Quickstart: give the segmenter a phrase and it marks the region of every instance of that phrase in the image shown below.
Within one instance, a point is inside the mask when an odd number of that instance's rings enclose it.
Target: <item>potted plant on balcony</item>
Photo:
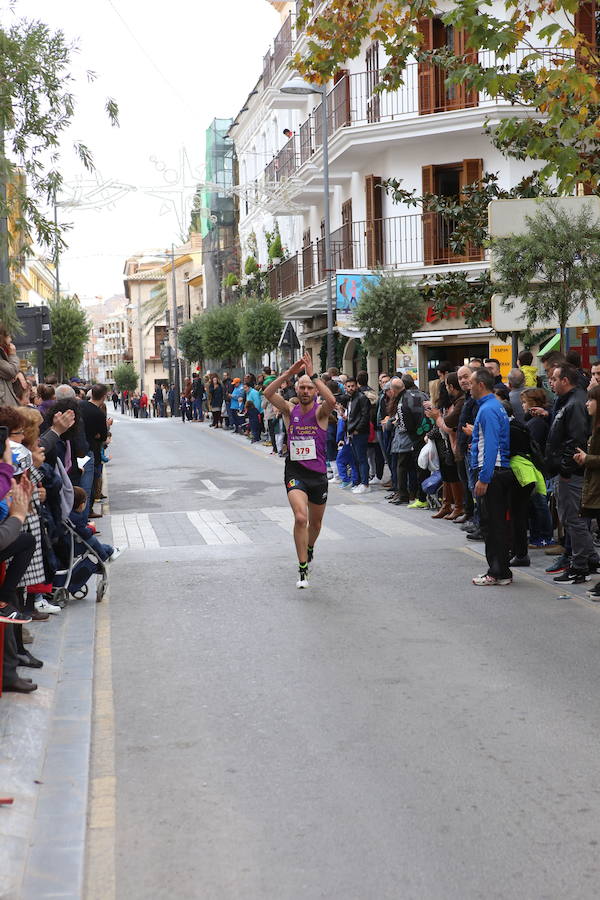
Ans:
[[[246,284],[251,279],[255,277],[259,270],[259,266],[256,259],[254,255],[249,255],[246,259],[244,267],[244,271],[246,278]]]
[[[272,239],[269,245],[268,255],[270,260],[273,265],[278,265],[281,261],[283,254],[282,244],[280,235],[277,230],[273,235]]]
[[[225,277],[223,281],[223,287],[231,289],[235,293],[239,286],[240,282],[238,277],[234,272],[229,272]]]

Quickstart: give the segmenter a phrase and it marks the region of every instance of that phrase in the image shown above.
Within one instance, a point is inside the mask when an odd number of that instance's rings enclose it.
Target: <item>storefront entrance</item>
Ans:
[[[424,348],[427,354],[427,382],[437,379],[437,367],[442,362],[449,362],[455,367],[467,364],[470,359],[474,357],[484,359],[489,355],[489,343],[457,345],[447,344],[441,344],[431,347]]]

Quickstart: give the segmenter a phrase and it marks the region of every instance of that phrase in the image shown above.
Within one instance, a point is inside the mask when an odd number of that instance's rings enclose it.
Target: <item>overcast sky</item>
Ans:
[[[78,293],[84,303],[123,291],[122,273],[125,257],[146,247],[165,247],[178,240],[179,226],[175,207],[181,207],[182,151],[188,156],[182,177],[187,186],[202,179],[205,130],[213,118],[235,116],[262,71],[262,59],[279,26],[279,16],[266,0],[171,0],[162,4],[145,0],[17,0],[16,10],[21,16],[40,19],[79,43],[76,58],[78,112],[66,141],[63,159],[64,179],[71,185],[84,178],[83,194],[90,194],[90,179],[69,150],[75,138],[84,141],[94,153],[98,180],[103,184],[114,182],[137,189],[125,192],[113,186],[97,199],[98,210],[61,210],[61,218],[75,225],[67,237],[69,249],[61,259],[61,287]],[[112,95],[120,106],[120,129],[111,127],[104,111],[104,99]],[[84,74],[89,68],[99,75],[95,83],[89,86]],[[6,23],[5,2],[0,3]],[[187,229],[187,209],[183,215]],[[148,189],[159,195],[149,196]]]

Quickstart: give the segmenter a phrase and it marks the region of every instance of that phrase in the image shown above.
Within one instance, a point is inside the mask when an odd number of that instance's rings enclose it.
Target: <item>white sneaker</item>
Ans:
[[[382,479],[376,476],[374,476],[370,479],[370,483],[373,484],[380,484],[382,483]]]
[[[342,481],[341,476],[340,478],[339,474],[334,474],[331,479],[330,479],[332,483],[341,483]]]
[[[122,554],[126,548],[114,547],[113,552],[110,557],[107,558],[106,563],[112,563]]]
[[[357,486],[352,489],[352,493],[358,494],[362,494],[363,493],[368,492],[369,488],[367,485],[361,483]]]
[[[37,611],[50,614],[59,614],[61,611],[61,607],[50,603],[43,597],[41,599],[34,601],[34,605]]]
[[[299,589],[305,589],[309,588],[308,574],[308,570],[303,571],[301,569],[299,572],[299,577],[296,583],[296,587]]]

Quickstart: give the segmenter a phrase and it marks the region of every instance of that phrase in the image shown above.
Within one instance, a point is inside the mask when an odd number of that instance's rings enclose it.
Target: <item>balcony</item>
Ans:
[[[343,75],[328,93],[326,99],[330,139],[337,132],[345,128],[391,123],[412,117],[490,106],[497,102],[488,96],[445,85],[445,73],[437,68],[435,72],[421,64],[413,63],[406,66],[403,85],[396,90],[379,92],[375,89],[381,82],[381,71],[369,71]],[[294,136],[266,168],[265,173],[267,181],[280,181],[290,177],[309,160],[322,144],[322,112],[320,103],[300,126],[298,135]],[[506,66],[506,71],[517,71],[526,56],[534,51],[519,48],[505,61],[497,61],[492,51],[480,52],[478,61],[485,68],[499,64]],[[557,55],[556,51],[545,48],[537,51],[541,57],[528,65],[528,70],[535,71],[544,65],[551,66]],[[424,88],[424,75],[428,75],[429,83]]]
[[[263,60],[263,88],[269,87],[276,73],[283,63],[291,56],[295,38],[294,31],[294,20],[291,13],[284,22],[273,43],[273,49],[269,48]]]
[[[482,252],[477,248],[468,248],[463,256],[455,255],[449,247],[449,238],[452,232],[453,224],[432,213],[407,215],[368,221],[350,222],[331,233],[332,271],[360,269],[368,270],[379,269],[395,270],[412,266],[436,265],[482,261]],[[298,253],[269,270],[270,296],[274,298],[284,299],[315,287],[325,281],[325,240],[321,238],[305,247]]]

